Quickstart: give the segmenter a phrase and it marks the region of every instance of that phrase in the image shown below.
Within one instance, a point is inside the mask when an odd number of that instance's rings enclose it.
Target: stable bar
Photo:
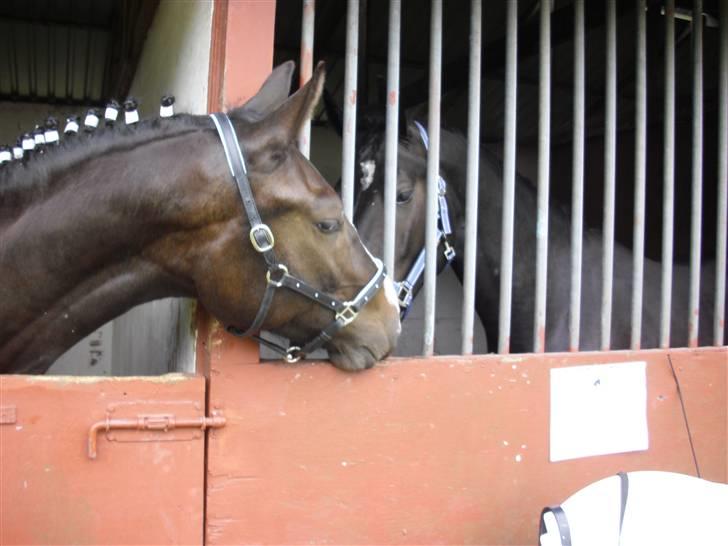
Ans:
[[[533,351],[542,354],[546,349],[546,310],[549,221],[550,118],[551,100],[551,0],[547,0],[540,3],[539,74],[539,122],[538,145],[538,188],[537,201],[538,211],[536,232],[537,240],[536,278],[535,292],[536,296],[533,339]]]
[[[720,57],[719,80],[719,121],[718,150],[723,150],[718,155],[717,227],[716,246],[716,280],[714,314],[714,345],[721,346],[724,342],[726,279],[728,272],[726,265],[726,246],[728,242],[728,152],[728,87],[728,0],[722,0],[720,7]]]
[[[644,271],[645,211],[646,165],[646,111],[647,107],[646,52],[646,0],[638,0],[636,11],[637,35],[635,56],[636,60],[635,89],[635,144],[633,236],[633,269],[631,303],[631,339],[630,346],[632,350],[639,350],[641,346],[641,337]]]
[[[465,219],[465,235],[463,279],[463,301],[461,335],[461,354],[470,355],[473,351],[474,313],[476,268],[477,224],[479,177],[480,135],[481,79],[482,10],[482,0],[471,0],[471,23],[470,21],[468,112]]]
[[[692,96],[692,169],[691,226],[690,276],[688,320],[688,347],[698,347],[700,292],[702,209],[703,143],[703,19],[703,0],[694,0],[694,16],[691,24],[692,30],[693,79]],[[720,153],[727,153],[724,149]]]
[[[426,228],[425,232],[426,242],[425,287],[425,317],[423,351],[423,356],[432,356],[434,352],[436,277],[437,271],[437,215],[440,139],[441,66],[442,46],[442,0],[431,0],[430,56],[429,101],[428,121],[429,145],[427,162]]]
[[[356,121],[357,89],[357,66],[358,46],[359,0],[347,0],[345,71],[344,110],[342,151],[342,198],[345,216],[353,221],[355,161]]]
[[[614,266],[614,227],[616,171],[616,146],[617,100],[616,86],[617,72],[616,45],[616,0],[608,0],[606,4],[606,31],[605,120],[604,179],[603,228],[602,283],[601,308],[601,351],[609,350],[611,343],[612,298]]]
[[[401,0],[390,0],[389,15],[387,70],[387,91],[386,114],[384,193],[384,238],[383,245],[384,263],[391,275],[395,275],[395,244],[397,169],[398,162],[399,108],[400,50]]]
[[[315,7],[315,0],[303,0],[302,17],[302,26],[300,56],[300,77],[299,84],[301,88],[311,78],[313,69],[314,35]],[[301,153],[308,159],[310,155],[310,146],[311,124],[310,119],[306,119],[301,128],[298,138],[298,143]]]
[[[669,348],[670,344],[672,289],[673,257],[674,207],[674,162],[675,140],[675,0],[667,0],[665,7],[665,43],[664,50],[665,60],[664,75],[663,152],[663,202],[662,247],[661,257],[662,263],[661,288],[660,339],[660,348]]]
[[[585,84],[585,44],[584,21],[584,0],[575,0],[574,7],[574,81],[573,104],[573,123],[572,192],[571,241],[571,275],[569,329],[569,351],[579,351],[581,283],[583,228],[583,193],[584,171],[584,138]]]
[[[510,340],[512,284],[513,246],[515,182],[516,134],[517,65],[517,14],[518,4],[516,0],[507,2],[506,25],[505,115],[504,126],[503,204],[500,276],[498,354],[508,354],[510,350]]]

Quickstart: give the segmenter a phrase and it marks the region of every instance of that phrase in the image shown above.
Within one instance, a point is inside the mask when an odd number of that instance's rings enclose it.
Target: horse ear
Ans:
[[[334,129],[340,138],[343,134],[343,116],[341,108],[337,105],[333,96],[328,89],[324,89],[323,94],[323,100],[328,122]]]
[[[412,122],[406,122],[406,139],[409,143],[410,150],[416,152],[420,155],[427,157],[427,150],[422,140],[422,137],[413,120]]]
[[[244,112],[252,112],[257,116],[262,118],[273,112],[283,104],[289,96],[292,78],[295,67],[294,61],[287,61],[274,69],[265,81],[258,92],[242,106],[235,109],[230,112],[231,117]]]
[[[284,131],[284,138],[289,142],[296,139],[303,123],[311,117],[314,109],[321,96],[325,79],[325,63],[319,61],[310,80],[287,100],[274,112],[261,121],[262,125]]]

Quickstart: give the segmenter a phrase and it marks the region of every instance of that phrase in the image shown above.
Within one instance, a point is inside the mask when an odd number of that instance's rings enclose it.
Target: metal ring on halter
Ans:
[[[273,249],[275,242],[273,234],[270,228],[265,224],[259,224],[252,227],[250,231],[250,239],[255,250],[261,253],[269,251]],[[265,244],[260,244],[257,239],[256,234],[261,231],[264,235],[266,240]]]
[[[279,288],[283,286],[283,279],[288,273],[288,268],[284,265],[279,263],[275,264],[276,270],[270,269],[266,272],[266,277],[267,283]],[[271,273],[272,271],[276,271],[281,273],[279,278],[272,278]]]
[[[300,347],[296,346],[290,346],[286,351],[285,355],[285,359],[287,363],[295,363],[301,360],[304,355]]]

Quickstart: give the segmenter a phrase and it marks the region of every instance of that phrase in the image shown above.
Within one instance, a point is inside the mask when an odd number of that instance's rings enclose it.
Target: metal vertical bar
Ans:
[[[473,348],[474,314],[477,236],[478,188],[479,182],[480,126],[481,86],[482,5],[481,0],[471,0],[471,6],[468,105],[468,128],[466,180],[465,228],[464,267],[463,286],[464,290],[461,335],[461,353],[472,354]]]
[[[616,88],[617,70],[616,47],[616,0],[608,0],[606,4],[606,72],[605,79],[606,85],[604,171],[603,238],[601,311],[601,350],[609,350],[611,342],[612,296],[614,265],[614,221],[616,173],[616,139],[617,103]]]
[[[302,15],[302,25],[300,55],[300,86],[302,86],[311,78],[313,69],[314,35],[315,5],[315,0],[303,0]],[[310,155],[310,146],[311,124],[310,119],[307,119],[302,126],[298,138],[298,145],[301,152],[307,159]]]
[[[507,3],[506,22],[506,50],[504,147],[503,186],[504,184],[500,273],[499,316],[499,326],[498,353],[507,354],[510,350],[510,333],[512,290],[513,244],[515,185],[517,73],[517,13],[518,5],[516,0],[512,0]]]
[[[357,79],[358,32],[359,16],[359,0],[348,0],[347,4],[345,81],[344,100],[344,111],[342,157],[342,197],[345,215],[351,220],[353,216],[354,194],[355,147],[356,127]]]
[[[703,114],[703,52],[702,48],[703,40],[703,0],[695,0],[693,5],[692,30],[693,75],[692,98],[692,188],[691,211],[690,294],[689,298],[688,347],[698,347],[700,292],[702,210]]]
[[[383,244],[384,262],[389,272],[393,275],[395,270],[395,238],[396,216],[396,202],[398,146],[400,54],[401,0],[390,0],[389,13],[387,77],[386,129],[385,140],[385,174],[384,197],[384,239]]]
[[[670,344],[672,289],[674,213],[674,163],[675,139],[675,0],[667,0],[665,7],[665,65],[663,131],[663,208],[662,237],[662,250],[661,254],[662,264],[661,287],[660,348],[669,348]]]
[[[646,112],[647,108],[646,51],[646,0],[638,0],[636,10],[637,35],[636,48],[635,109],[635,153],[633,235],[633,270],[631,304],[631,349],[639,350],[641,346],[641,336],[644,270],[645,212],[646,164]]]
[[[726,248],[728,236],[728,168],[728,126],[728,0],[722,0],[720,7],[720,34],[719,103],[719,128],[718,145],[719,155],[717,200],[718,198],[716,249],[716,280],[714,314],[714,345],[719,346],[724,344],[726,280],[728,273],[726,266]]]
[[[536,283],[535,289],[536,295],[533,340],[533,352],[543,353],[546,347],[546,310],[549,220],[550,119],[551,95],[551,0],[541,2],[540,9],[539,79],[539,122],[538,145],[538,193],[537,197],[538,211],[536,234],[537,242]]]
[[[441,67],[442,43],[442,0],[432,0],[431,5],[429,94],[428,129],[430,138],[427,159],[427,181],[426,226],[425,234],[426,242],[425,289],[425,317],[423,351],[423,356],[432,356],[434,352],[436,277],[437,259],[437,211],[440,139]]]
[[[584,0],[575,0],[574,7],[574,85],[573,111],[572,206],[571,231],[571,276],[569,330],[569,351],[579,351],[581,287],[583,222],[584,143],[585,79],[585,45],[584,22]]]

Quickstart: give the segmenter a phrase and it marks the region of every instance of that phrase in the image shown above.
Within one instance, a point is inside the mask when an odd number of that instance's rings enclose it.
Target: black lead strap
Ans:
[[[235,181],[250,224],[249,239],[254,249],[263,256],[267,266],[265,291],[255,318],[249,328],[244,331],[234,326],[228,326],[227,331],[238,336],[249,336],[260,329],[268,313],[276,289],[284,287],[300,294],[331,310],[335,315],[334,320],[302,348],[295,346],[286,348],[257,336],[252,336],[265,345],[283,354],[288,362],[296,362],[309,353],[319,348],[332,339],[336,333],[354,320],[360,311],[374,296],[380,288],[386,276],[384,265],[380,260],[374,259],[377,270],[374,275],[352,300],[344,302],[313,287],[304,281],[290,274],[288,268],[283,264],[279,263],[274,251],[275,241],[271,228],[263,222],[257,208],[248,176],[244,157],[232,123],[227,115],[223,113],[210,114],[222,142],[230,172]]]

